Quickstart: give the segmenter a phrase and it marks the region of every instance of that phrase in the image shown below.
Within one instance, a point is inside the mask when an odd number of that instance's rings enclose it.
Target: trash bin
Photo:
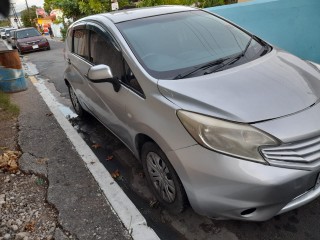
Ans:
[[[16,92],[23,91],[27,89],[27,83],[25,78],[24,73],[18,52],[17,50],[7,50],[3,51],[0,51],[0,91],[11,93]]]

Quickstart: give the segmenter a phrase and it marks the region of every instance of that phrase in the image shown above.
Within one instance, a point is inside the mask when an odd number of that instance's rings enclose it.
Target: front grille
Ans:
[[[32,41],[26,43],[29,45],[34,45],[39,43],[41,41],[39,40],[35,41]]]
[[[276,147],[268,148],[261,149],[261,151],[267,161],[272,165],[281,167],[301,169],[308,170],[312,170],[315,168],[320,167],[320,136],[299,141],[295,142],[281,145]]]

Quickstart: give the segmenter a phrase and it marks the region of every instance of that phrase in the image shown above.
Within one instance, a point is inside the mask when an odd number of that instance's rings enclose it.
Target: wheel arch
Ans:
[[[140,133],[135,136],[135,143],[136,153],[139,161],[141,161],[141,154],[143,145],[147,142],[152,142],[156,144],[161,148],[152,138],[145,134],[141,133]]]

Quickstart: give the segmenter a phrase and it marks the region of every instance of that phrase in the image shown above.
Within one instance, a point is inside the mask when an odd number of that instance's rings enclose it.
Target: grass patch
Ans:
[[[19,107],[16,105],[11,103],[10,100],[10,95],[6,93],[0,91],[0,120],[3,120],[13,118],[18,116],[20,111]]]

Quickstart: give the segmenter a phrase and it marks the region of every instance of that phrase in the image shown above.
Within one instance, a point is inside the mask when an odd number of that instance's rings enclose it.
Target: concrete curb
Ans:
[[[79,135],[59,109],[60,105],[50,91],[43,84],[39,83],[35,77],[31,76],[30,79],[42,97],[71,142],[76,150],[99,185],[106,197],[111,207],[118,216],[133,239],[140,240],[155,240],[159,238],[152,228],[147,226],[146,220],[114,180],[109,173],[99,161],[93,152]]]

